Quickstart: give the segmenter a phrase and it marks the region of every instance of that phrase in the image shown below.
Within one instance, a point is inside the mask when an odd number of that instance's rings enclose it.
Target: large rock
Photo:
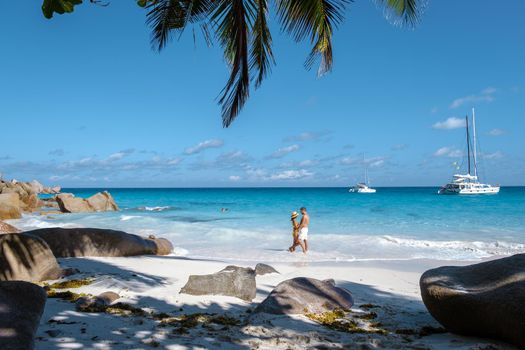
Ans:
[[[188,281],[185,286],[181,289],[181,293],[193,295],[220,295],[236,297],[246,301],[250,301],[256,297],[256,287],[255,272],[253,269],[234,266],[229,266],[224,269],[216,273],[208,275],[190,275]]]
[[[497,338],[514,344],[525,349],[525,253],[514,256],[462,267],[449,266],[441,267],[427,271],[421,276],[420,285],[422,298],[427,308],[434,318],[450,331],[466,335]]]
[[[45,280],[60,278],[63,274],[59,267],[56,259],[49,247],[43,240],[35,236],[18,234],[5,234],[0,236],[0,281],[13,280],[20,280],[32,282],[37,282]]]
[[[61,211],[67,213],[93,212],[108,211],[118,211],[119,209],[113,198],[109,192],[103,191],[96,194],[86,199],[77,197],[70,193],[61,193],[56,196],[56,200]]]
[[[19,230],[15,227],[2,221],[0,221],[0,234],[17,233],[22,232]]]
[[[53,253],[57,257],[107,256],[109,256],[164,255],[171,253],[173,248],[170,242],[165,239],[161,238],[150,239],[120,231],[106,229],[86,228],[45,228],[26,232],[22,235],[37,236],[44,240],[50,247]],[[168,245],[171,249],[167,249]]]
[[[74,197],[74,195],[70,193],[63,193],[56,196],[56,200],[58,204],[61,211],[67,213],[91,212],[93,212],[93,209],[86,200],[82,198]]]
[[[96,194],[86,199],[86,200],[93,210],[98,212],[101,211],[118,211],[119,209],[113,198],[109,192],[105,191]]]
[[[39,194],[43,192],[44,190],[44,186],[36,180],[34,180],[28,183],[28,184],[31,188],[31,192],[35,194]]]
[[[256,308],[255,312],[260,312],[274,314],[292,314],[321,313],[337,309],[350,310],[353,304],[353,299],[351,293],[345,289],[335,286],[333,280],[329,280],[323,281],[311,278],[302,277],[298,277],[281,282],[260,305]]]
[[[0,283],[0,349],[5,350],[26,350],[34,348],[34,339],[44,308],[46,300],[46,294],[43,288],[31,283],[20,281],[5,281]]]
[[[3,192],[0,195],[0,220],[7,219],[16,219],[21,217],[20,202],[20,195],[16,192],[5,192],[9,188],[5,188]]]
[[[258,263],[255,267],[255,272],[257,276],[262,275],[277,273],[276,274],[280,273],[276,270],[276,269],[269,265],[261,263]]]

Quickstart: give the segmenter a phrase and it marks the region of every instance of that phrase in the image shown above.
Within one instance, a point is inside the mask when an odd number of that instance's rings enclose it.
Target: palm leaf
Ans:
[[[332,36],[333,31],[344,19],[343,13],[350,0],[277,0],[277,12],[283,29],[292,35],[296,41],[300,41],[308,37],[313,45],[311,52],[305,63],[306,68],[310,69],[315,61],[320,57],[321,61],[318,71],[318,75],[322,75],[331,70],[333,63]]]
[[[421,15],[426,4],[426,1],[422,0],[376,0],[379,4],[384,7],[386,17],[395,24],[405,24],[411,26],[415,26],[419,21]]]
[[[213,0],[157,0],[153,1],[149,1],[144,4],[148,10],[146,23],[152,28],[151,43],[158,51],[162,50],[170,40],[173,33],[181,34],[189,22],[194,23],[205,19],[214,2]]]
[[[264,78],[267,76],[271,69],[271,65],[276,63],[275,62],[271,46],[272,44],[272,39],[267,20],[268,14],[268,5],[266,0],[257,0],[257,13],[253,29],[253,35],[250,56],[250,70],[254,70],[257,71],[257,77],[255,81],[256,89],[260,86]]]
[[[250,81],[249,74],[248,52],[249,32],[252,27],[256,12],[256,5],[253,0],[219,0],[217,5],[210,18],[215,27],[215,31],[223,48],[225,58],[230,65],[231,70],[230,75],[225,87],[223,88],[219,102],[222,108],[223,127],[228,127],[239,113],[249,96],[249,85]]]

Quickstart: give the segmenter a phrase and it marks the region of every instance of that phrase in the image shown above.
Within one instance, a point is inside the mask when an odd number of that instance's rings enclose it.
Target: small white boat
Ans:
[[[467,174],[457,174],[453,175],[453,181],[443,186],[438,190],[438,194],[459,194],[463,195],[484,194],[497,194],[501,190],[499,185],[494,186],[492,185],[480,183],[478,178],[477,161],[477,145],[474,108],[472,111],[473,147],[473,153],[471,157],[471,147],[468,116],[466,116],[467,155],[468,170]],[[471,175],[471,158],[473,158],[474,175]]]
[[[364,183],[359,183],[353,187],[349,189],[349,192],[356,193],[376,193],[376,189],[371,188],[367,185]]]
[[[365,157],[363,153],[363,163],[365,167],[365,181],[361,183],[356,184],[355,186],[349,189],[349,192],[354,193],[368,193],[366,194],[372,193],[376,193],[376,189],[370,188],[369,185],[368,172],[367,165],[365,161]]]

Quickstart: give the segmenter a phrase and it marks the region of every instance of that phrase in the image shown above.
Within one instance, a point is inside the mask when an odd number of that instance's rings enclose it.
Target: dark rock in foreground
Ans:
[[[246,268],[235,266],[229,266],[224,269],[216,273],[208,275],[190,275],[188,281],[185,286],[181,289],[181,293],[193,295],[220,295],[236,297],[246,301],[250,301],[256,297],[256,288],[255,271],[251,268]]]
[[[44,308],[46,300],[46,293],[42,288],[32,283],[20,281],[5,281],[0,283],[0,349],[5,350],[26,350],[34,348],[34,339]]]
[[[56,257],[71,257],[94,256],[110,257],[123,256],[150,255],[165,255],[170,253],[173,248],[171,244],[168,240],[161,238],[150,239],[120,231],[106,229],[86,228],[45,228],[22,233],[22,235],[31,235],[39,237],[47,243]]]
[[[256,308],[255,312],[275,314],[298,314],[313,313],[317,314],[337,309],[350,310],[353,304],[353,299],[351,293],[345,289],[335,286],[333,280],[329,280],[323,281],[311,278],[302,277],[298,277],[281,282],[260,305]]]
[[[525,253],[505,258],[462,267],[445,266],[427,271],[421,276],[420,285],[422,298],[427,308],[434,318],[450,331],[465,335],[495,338],[503,340],[525,349]]]
[[[255,272],[257,276],[262,275],[275,273],[279,274],[279,272],[269,265],[261,263],[258,263],[255,267]]]
[[[41,239],[35,236],[18,234],[5,234],[0,236],[0,281],[19,280],[34,282],[60,278],[63,274],[49,246]]]

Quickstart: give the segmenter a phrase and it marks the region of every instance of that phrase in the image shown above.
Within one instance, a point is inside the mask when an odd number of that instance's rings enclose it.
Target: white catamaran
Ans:
[[[365,167],[365,177],[364,182],[356,184],[355,186],[349,189],[349,192],[354,193],[376,193],[376,189],[371,188],[369,187],[368,170],[367,163],[366,165],[364,154],[363,156],[363,163]]]
[[[439,189],[438,194],[463,194],[467,195],[474,194],[497,194],[501,190],[499,185],[494,186],[492,185],[480,183],[478,178],[477,155],[477,150],[476,129],[474,108],[472,110],[473,147],[471,147],[470,137],[469,122],[468,115],[466,118],[467,157],[468,169],[468,174],[455,174],[451,183],[449,183]],[[471,157],[473,160],[474,175],[471,174]],[[473,149],[471,153],[471,148]]]

